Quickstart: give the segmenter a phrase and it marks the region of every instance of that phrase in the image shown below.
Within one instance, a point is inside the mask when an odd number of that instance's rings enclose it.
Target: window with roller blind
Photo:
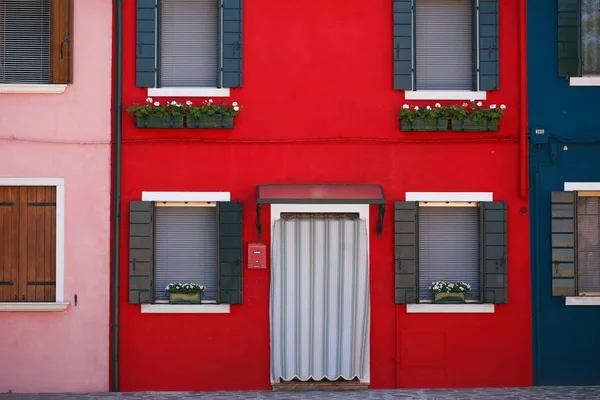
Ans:
[[[597,77],[600,73],[600,0],[558,0],[558,74],[562,77]]]
[[[72,83],[73,77],[72,65],[73,55],[72,37],[73,15],[73,0],[0,0],[0,84],[59,84]]]

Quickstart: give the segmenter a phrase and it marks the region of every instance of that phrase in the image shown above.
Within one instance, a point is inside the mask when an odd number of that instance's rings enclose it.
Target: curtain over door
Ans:
[[[368,380],[370,313],[367,227],[365,220],[341,218],[322,218],[282,219],[276,221],[273,229],[270,309],[271,331],[271,381],[298,379],[305,381],[311,378],[318,380],[326,378],[332,380],[340,378]]]

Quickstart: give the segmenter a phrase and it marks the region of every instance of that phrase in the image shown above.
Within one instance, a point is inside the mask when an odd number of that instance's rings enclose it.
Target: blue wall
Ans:
[[[528,0],[528,59],[529,121],[530,133],[537,129],[543,129],[548,143],[536,144],[542,136],[533,135],[530,151],[533,314],[534,378],[537,385],[583,385],[600,384],[600,306],[576,307],[566,307],[564,298],[551,297],[550,192],[563,190],[565,182],[600,182],[600,87],[570,87],[568,80],[558,77],[557,54],[557,0]]]

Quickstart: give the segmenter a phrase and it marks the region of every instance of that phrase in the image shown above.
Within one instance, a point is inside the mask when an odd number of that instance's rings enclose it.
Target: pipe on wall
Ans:
[[[528,153],[527,138],[528,134],[527,127],[527,118],[528,114],[527,99],[527,7],[527,0],[519,0],[519,45],[520,53],[519,57],[520,93],[520,102],[519,153],[519,196],[524,200],[528,200]]]

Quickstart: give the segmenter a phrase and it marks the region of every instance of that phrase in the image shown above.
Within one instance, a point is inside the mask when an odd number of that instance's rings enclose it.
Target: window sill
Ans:
[[[60,94],[66,91],[67,85],[65,84],[0,84],[0,93],[4,94],[8,94],[12,93],[17,94]]]
[[[486,100],[487,96],[487,91],[465,91],[435,90],[424,90],[422,91],[405,91],[405,100],[464,100],[468,101],[473,100]]]
[[[466,304],[407,304],[406,309],[408,313],[495,313],[495,304]]]
[[[179,314],[181,313],[198,314],[230,314],[230,304],[188,304],[184,305],[180,304],[141,304],[141,313]]]
[[[165,87],[163,88],[148,88],[148,96],[151,97],[230,97],[230,88],[219,88],[197,87]]]
[[[565,300],[565,305],[568,306],[600,306],[600,297],[589,297],[585,296],[587,297],[566,297]]]
[[[569,81],[570,81],[570,86],[600,86],[600,77],[571,77]]]
[[[61,312],[66,310],[70,303],[68,302],[57,302],[53,303],[49,302],[48,303],[44,302],[18,303],[2,302],[0,304],[0,312],[16,312],[23,311],[30,312],[34,311],[41,312]]]

